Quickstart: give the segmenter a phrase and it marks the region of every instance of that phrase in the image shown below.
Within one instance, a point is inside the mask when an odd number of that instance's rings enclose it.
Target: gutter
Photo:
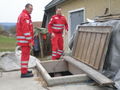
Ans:
[[[67,0],[59,0],[56,2],[55,3],[56,0],[52,0],[49,4],[45,6],[45,10],[47,10],[55,6],[64,2],[65,1]]]

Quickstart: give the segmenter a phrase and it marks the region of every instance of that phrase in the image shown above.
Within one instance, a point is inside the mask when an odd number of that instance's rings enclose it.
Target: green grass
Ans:
[[[16,39],[12,37],[8,37],[0,35],[0,52],[7,51],[14,51],[16,46]]]

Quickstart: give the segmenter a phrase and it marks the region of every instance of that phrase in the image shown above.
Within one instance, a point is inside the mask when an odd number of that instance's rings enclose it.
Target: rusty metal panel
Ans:
[[[107,50],[110,38],[111,33],[112,31],[112,27],[110,26],[79,26],[78,29],[77,35],[75,36],[75,40],[74,42],[72,56],[76,59],[88,65],[97,70],[102,70],[103,68],[104,63]]]

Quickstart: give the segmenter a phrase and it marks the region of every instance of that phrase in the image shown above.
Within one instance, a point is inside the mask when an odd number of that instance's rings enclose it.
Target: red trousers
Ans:
[[[21,72],[22,74],[26,74],[28,71],[28,65],[30,54],[30,46],[21,46],[22,55],[21,56]]]
[[[52,43],[52,60],[55,60],[60,58],[63,53],[63,39],[62,34],[55,34],[55,37],[52,37],[51,41]]]

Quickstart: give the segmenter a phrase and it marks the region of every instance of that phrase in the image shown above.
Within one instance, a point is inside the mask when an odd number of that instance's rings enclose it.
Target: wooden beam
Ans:
[[[82,70],[91,78],[101,85],[112,85],[115,83],[113,81],[100,73],[92,68],[83,63],[82,63],[79,61],[78,61],[75,59],[69,56],[65,56],[62,58],[66,59],[64,60],[75,66]]]
[[[45,57],[44,56],[43,49],[43,43],[42,45],[43,41],[41,34],[40,32],[39,37],[40,46],[40,50],[41,58]]]

